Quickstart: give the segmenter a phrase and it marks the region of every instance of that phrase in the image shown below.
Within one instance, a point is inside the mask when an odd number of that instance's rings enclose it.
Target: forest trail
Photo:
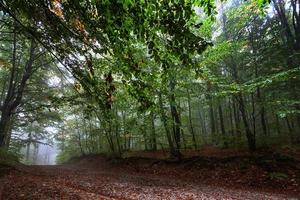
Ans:
[[[26,166],[8,175],[3,178],[2,199],[14,200],[23,199],[75,199],[103,199],[107,200],[120,199],[210,199],[239,199],[243,200],[250,199],[288,199],[288,197],[282,195],[266,193],[255,191],[223,188],[215,186],[211,186],[202,184],[197,184],[176,179],[176,178],[171,179],[166,177],[152,176],[109,169],[104,166],[99,165],[99,169],[86,168],[76,165],[71,164],[69,165],[45,166]]]

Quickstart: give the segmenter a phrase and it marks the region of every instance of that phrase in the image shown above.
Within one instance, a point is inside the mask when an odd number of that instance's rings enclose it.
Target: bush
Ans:
[[[1,176],[7,173],[7,171],[8,171],[16,166],[19,162],[19,156],[16,154],[12,152],[7,151],[6,149],[1,149],[0,147],[0,176]]]
[[[16,165],[19,161],[19,156],[16,154],[12,152],[5,150],[7,149],[1,149],[0,147],[0,165],[3,166],[12,166]]]

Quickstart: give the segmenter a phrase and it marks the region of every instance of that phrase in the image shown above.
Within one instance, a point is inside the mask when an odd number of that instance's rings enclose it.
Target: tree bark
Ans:
[[[167,117],[164,110],[163,103],[162,95],[159,91],[158,93],[160,109],[161,120],[162,120],[165,130],[167,139],[168,141],[171,157],[175,157],[175,159],[178,155],[177,149],[174,146],[171,135],[170,131],[168,126]]]
[[[209,106],[209,111],[210,121],[211,131],[211,135],[213,143],[215,142],[215,138],[216,130],[215,121],[214,112],[212,98],[210,94],[209,93],[211,90],[211,86],[209,82],[207,85],[208,94],[207,95]]]
[[[255,136],[251,131],[250,127],[248,123],[246,111],[242,94],[240,93],[239,92],[237,99],[238,97],[239,107],[241,114],[245,129],[246,133],[247,140],[248,144],[248,147],[250,151],[255,151],[256,149],[256,145]]]
[[[189,89],[187,89],[188,105],[188,112],[189,118],[190,132],[192,136],[193,145],[195,149],[197,149],[197,145],[194,129],[192,119],[191,103],[191,99]]]
[[[221,105],[219,101],[219,103],[218,108],[220,121],[220,125],[222,136],[223,144],[226,149],[228,146],[228,144],[226,140],[226,132],[224,122],[223,114],[223,110]]]
[[[154,151],[158,150],[157,149],[156,135],[155,124],[155,120],[154,113],[152,110],[150,114],[151,116],[151,149]]]
[[[181,139],[181,122],[179,114],[177,109],[174,92],[176,84],[176,80],[174,78],[170,80],[170,90],[171,94],[169,96],[169,101],[171,112],[172,119],[174,140],[175,140],[177,158],[181,159],[180,149],[181,147],[180,143]]]

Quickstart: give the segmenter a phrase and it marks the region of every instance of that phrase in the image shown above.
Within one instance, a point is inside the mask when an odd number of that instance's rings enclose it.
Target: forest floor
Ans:
[[[300,199],[300,154],[296,152],[282,153],[267,152],[263,151],[255,154],[251,154],[245,151],[231,150],[222,150],[212,147],[205,147],[198,151],[184,151],[185,158],[181,162],[165,159],[166,153],[162,151],[156,152],[135,152],[128,154],[127,158],[119,160],[106,158],[100,155],[88,156],[75,159],[64,165],[48,166],[18,166],[8,174],[0,178],[0,200],[5,199],[17,200],[22,199],[109,199],[215,199]]]

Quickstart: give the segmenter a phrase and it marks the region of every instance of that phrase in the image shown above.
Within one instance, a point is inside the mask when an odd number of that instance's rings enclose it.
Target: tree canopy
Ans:
[[[1,0],[0,5],[1,13],[1,38],[5,51],[1,52],[1,69],[0,74],[2,83],[0,145],[8,147],[12,135],[28,135],[18,137],[26,145],[45,137],[47,127],[52,126],[56,129],[55,140],[59,143],[61,151],[61,159],[79,154],[97,153],[110,151],[118,157],[128,150],[154,150],[168,148],[174,158],[181,159],[180,151],[185,148],[197,148],[202,144],[208,143],[225,147],[234,146],[246,146],[252,151],[261,146],[284,139],[287,143],[295,144],[299,142],[300,115],[299,108],[299,80],[300,16],[296,0],[286,2],[282,0],[225,1],[219,2],[208,0],[137,1],[133,0],[99,1],[37,0],[31,1],[17,0]],[[39,126],[31,127],[34,121],[38,122]],[[51,87],[57,78],[58,83]]]

